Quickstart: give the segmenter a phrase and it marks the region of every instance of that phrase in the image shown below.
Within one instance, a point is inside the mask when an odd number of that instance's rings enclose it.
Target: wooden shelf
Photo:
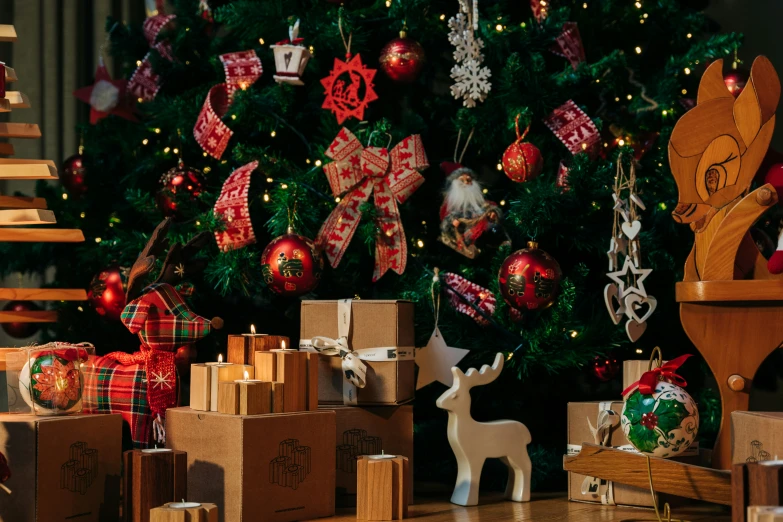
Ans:
[[[23,312],[5,311],[0,311],[0,323],[48,323],[57,322],[58,317],[56,311],[27,311]]]
[[[0,288],[0,300],[6,300],[10,301],[21,300],[44,301],[83,301],[87,299],[87,292],[83,289],[63,289],[55,288],[51,289],[31,288]]]
[[[721,280],[717,281],[676,282],[676,302],[732,302],[765,301],[777,301],[783,304],[783,280]]]
[[[0,113],[6,113],[11,112],[11,105],[10,101],[6,98],[0,98]]]
[[[37,124],[19,123],[0,123],[0,137],[34,139],[41,138],[41,133]]]
[[[0,209],[47,209],[47,201],[43,198],[19,196],[0,196]]]
[[[14,155],[15,151],[13,144],[4,142],[0,142],[0,155],[5,155],[9,156]]]
[[[6,96],[5,98],[10,104],[11,109],[30,108],[31,106],[28,97],[23,93],[19,91],[6,91]]]
[[[0,225],[43,225],[56,224],[56,219],[54,214],[51,210],[31,209],[10,209],[8,210],[0,210]]]
[[[84,242],[85,238],[81,230],[77,229],[35,228],[0,228],[0,242],[37,242],[70,243]]]
[[[18,77],[14,69],[6,65],[5,68],[5,79],[6,83],[9,83],[13,82],[18,81]]]
[[[724,471],[686,464],[671,460],[652,457],[650,460],[654,486],[656,491],[708,502],[725,505],[731,505],[731,471]],[[580,454],[564,457],[564,470],[649,490],[649,485],[646,458],[641,455],[587,443],[583,443]]]
[[[40,160],[20,159],[0,158],[0,179],[58,179],[56,166],[52,160]]]
[[[17,39],[17,35],[15,29],[13,25],[0,25],[0,42],[15,42]]]

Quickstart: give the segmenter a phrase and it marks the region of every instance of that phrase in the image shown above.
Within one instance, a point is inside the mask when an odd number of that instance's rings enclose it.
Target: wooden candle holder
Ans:
[[[266,382],[251,381],[245,382],[232,382],[219,382],[218,412],[227,414],[242,415],[254,415],[272,413],[272,383]]]
[[[256,378],[263,381],[277,382],[284,383],[285,391],[283,395],[283,411],[287,412],[306,411],[316,411],[318,406],[318,354],[293,350],[276,350],[268,352],[255,352],[255,368]]]
[[[373,456],[359,456],[356,463],[357,475],[357,519],[380,521],[399,520],[407,517],[408,511],[408,491],[411,486],[407,481],[408,473],[408,459],[402,456],[380,455]]]
[[[124,478],[123,513],[125,522],[150,522],[150,510],[155,507],[187,496],[187,453],[183,451],[169,450],[162,451],[158,450],[131,450],[123,453],[124,467]]]
[[[228,362],[238,364],[253,364],[255,353],[276,349],[287,348],[291,348],[290,339],[285,336],[259,334],[248,334],[244,335],[228,335]]]
[[[783,506],[783,461],[767,461],[767,462],[736,464],[732,468],[732,522],[746,522],[747,509],[751,506]]]
[[[250,379],[254,377],[254,369],[252,365],[225,363],[207,363],[205,364],[191,364],[191,385],[190,408],[201,411],[218,411],[218,403],[219,383],[225,381],[231,381],[243,379],[246,370]]]
[[[218,508],[215,504],[205,503],[200,503],[198,507],[179,508],[175,506],[179,503],[168,503],[168,504],[155,508],[150,511],[150,522],[218,522]]]

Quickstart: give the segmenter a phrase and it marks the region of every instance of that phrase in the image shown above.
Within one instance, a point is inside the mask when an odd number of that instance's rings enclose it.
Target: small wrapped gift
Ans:
[[[413,399],[415,386],[414,371],[414,328],[413,324],[414,306],[412,302],[399,300],[341,300],[337,301],[303,301],[301,307],[300,350],[320,352],[318,396],[320,404],[377,405],[401,404]]]

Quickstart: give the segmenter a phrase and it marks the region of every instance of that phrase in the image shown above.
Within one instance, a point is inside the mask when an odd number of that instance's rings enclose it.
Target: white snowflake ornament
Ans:
[[[455,83],[451,86],[451,92],[455,99],[463,98],[463,105],[470,108],[475,106],[477,101],[484,101],[491,89],[491,84],[489,80],[491,73],[488,67],[481,67],[484,57],[482,51],[484,44],[482,39],[475,36],[475,31],[478,26],[478,0],[472,0],[472,7],[467,0],[460,0],[460,12],[449,20],[448,25],[451,31],[448,36],[449,41],[455,48],[453,54],[455,64],[451,71],[451,76]]]

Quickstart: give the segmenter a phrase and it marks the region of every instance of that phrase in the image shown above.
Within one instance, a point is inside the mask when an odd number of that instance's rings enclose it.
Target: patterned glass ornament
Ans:
[[[628,440],[639,452],[646,455],[664,458],[674,457],[682,453],[691,446],[695,439],[699,429],[699,414],[695,401],[682,387],[661,380],[656,386],[652,395],[644,395],[638,389],[626,397],[622,413],[621,422],[622,429]]]
[[[546,252],[538,248],[538,244],[531,241],[526,249],[519,250],[508,256],[501,267],[498,275],[499,287],[506,303],[513,308],[520,311],[533,310],[543,310],[553,304],[559,291],[559,284],[562,277],[562,273],[558,262]]]
[[[278,237],[270,242],[262,254],[261,259],[263,278],[269,288],[274,292],[281,295],[290,297],[303,295],[315,289],[320,281],[323,268],[323,259],[312,240],[294,233],[290,228],[288,233]]]

